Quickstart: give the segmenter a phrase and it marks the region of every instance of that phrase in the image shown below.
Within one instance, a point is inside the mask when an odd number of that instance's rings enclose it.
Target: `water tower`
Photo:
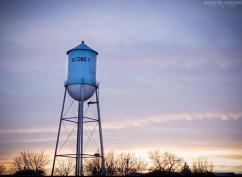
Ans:
[[[99,85],[96,80],[96,60],[98,53],[94,50],[89,47],[82,40],[82,43],[76,47],[67,51],[68,59],[68,72],[67,79],[64,85],[65,89],[62,107],[57,138],[54,157],[52,171],[52,175],[56,174],[55,173],[56,159],[62,157],[71,158],[75,159],[75,175],[80,176],[84,175],[83,166],[83,160],[87,158],[99,158],[101,161],[101,171],[102,175],[105,175],[104,156],[104,152],[103,143],[101,122],[99,102]],[[59,149],[63,148],[63,144],[60,148],[60,142],[62,130],[62,126],[64,122],[75,123],[75,153],[59,153]],[[84,143],[85,139],[84,128],[84,124],[91,122],[96,122],[98,129],[99,148],[99,152],[93,153],[92,154],[84,152]],[[84,106],[86,102],[87,108],[91,105],[94,105],[95,107],[97,117],[96,118],[84,115]],[[71,110],[70,109],[74,102],[77,104],[76,115],[70,117],[66,116],[67,112]],[[72,100],[71,104],[68,108],[66,113],[64,110],[66,109],[66,97],[69,96]],[[90,100],[91,97],[95,99]],[[71,136],[69,135],[66,137],[68,138]],[[70,134],[74,131],[72,130]],[[67,141],[66,139],[64,145]]]

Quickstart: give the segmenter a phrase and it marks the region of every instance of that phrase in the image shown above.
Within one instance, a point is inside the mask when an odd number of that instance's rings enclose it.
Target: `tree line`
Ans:
[[[105,154],[105,162],[106,176],[136,176],[140,175],[145,176],[158,176],[156,175],[165,176],[209,176],[213,170],[213,166],[211,162],[210,163],[206,157],[199,157],[193,160],[191,167],[188,164],[184,159],[178,156],[174,153],[166,152],[162,153],[162,152],[158,150],[153,151],[149,152],[149,162],[144,158],[136,156],[134,153],[124,153],[116,154],[112,152]],[[47,169],[47,165],[50,165],[50,160],[49,156],[44,151],[38,152],[28,150],[24,150],[19,152],[17,156],[14,159],[10,168],[8,170],[4,165],[0,165],[0,175],[7,174],[15,175],[36,176],[45,176],[50,174]],[[57,161],[57,166],[54,174],[57,176],[63,176],[74,175],[75,169],[75,159],[67,158],[63,158]],[[91,176],[101,176],[102,174],[101,158],[97,157],[98,158],[84,159],[84,175]]]

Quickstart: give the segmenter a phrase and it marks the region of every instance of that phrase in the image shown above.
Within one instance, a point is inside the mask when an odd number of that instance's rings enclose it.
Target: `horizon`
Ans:
[[[215,0],[183,1],[175,0],[171,2],[159,0],[148,1],[144,0],[102,1],[56,1],[1,0],[0,5],[0,38],[2,42],[0,49],[0,80],[2,84],[0,88],[0,164],[9,164],[20,150],[29,149],[37,151],[44,150],[50,154],[54,154],[55,145],[64,91],[64,82],[67,78],[67,51],[84,41],[90,47],[98,52],[97,61],[97,80],[100,84],[100,102],[105,152],[132,152],[142,155],[147,158],[147,151],[158,149],[172,152],[182,157],[191,164],[193,158],[204,156],[208,158],[219,172],[224,169],[242,173],[242,42],[241,0],[236,4],[225,4],[224,0],[222,4],[216,4]]]

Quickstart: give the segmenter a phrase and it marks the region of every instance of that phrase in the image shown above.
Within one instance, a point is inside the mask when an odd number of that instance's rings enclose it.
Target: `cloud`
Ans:
[[[242,117],[242,112],[237,112],[239,113],[187,113],[167,114],[163,114],[155,116],[149,117],[139,118],[135,118],[123,119],[119,121],[115,121],[103,122],[103,126],[102,124],[103,129],[123,129],[131,127],[142,127],[146,125],[150,125],[164,122],[173,121],[179,121],[183,120],[187,121],[198,120],[202,120],[207,119],[205,120],[216,119],[222,120],[224,121],[241,119]],[[55,133],[57,132],[57,128],[33,128],[31,129],[0,129],[0,135],[3,134],[24,134],[43,133]]]
[[[232,172],[230,171],[237,173],[241,173],[242,172],[241,168],[242,170],[242,165],[236,165],[232,166],[231,164],[231,166],[225,165],[216,165],[214,168],[215,173],[216,171],[223,172]]]
[[[229,159],[238,160],[242,160],[242,155],[238,154],[228,154],[224,155],[214,155],[210,156],[213,158],[217,158],[224,159],[224,158]]]
[[[219,119],[224,121],[231,120],[236,120],[242,118],[242,112],[238,112],[240,113],[188,113],[168,114],[163,114],[156,116],[152,117],[140,118],[133,119],[135,118],[130,118],[129,120],[125,120],[105,123],[103,124],[103,128],[106,129],[122,129],[130,127],[142,127],[146,125],[155,124],[170,121],[177,121],[184,120],[188,121],[197,120],[208,119],[206,120],[215,119]]]
[[[48,142],[52,142],[56,141],[56,137],[52,137],[54,138],[32,138],[34,139],[30,138],[26,139],[27,138],[23,139],[16,139],[18,140],[14,139],[13,140],[11,139],[6,142],[13,142],[17,143],[15,142],[20,143],[41,143],[46,142],[44,143]]]
[[[33,128],[31,129],[0,129],[0,134],[25,134],[40,133],[56,133],[57,131],[57,129],[51,128]]]

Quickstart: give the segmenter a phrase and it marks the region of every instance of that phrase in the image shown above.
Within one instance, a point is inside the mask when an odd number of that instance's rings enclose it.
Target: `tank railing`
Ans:
[[[62,120],[69,119],[79,118],[77,117],[65,117],[67,118],[62,118]]]
[[[98,120],[93,118],[87,117],[83,117],[83,118],[94,121],[98,121]]]
[[[55,156],[63,157],[76,158],[76,156],[80,157],[79,156],[83,158],[88,158],[99,157],[103,157],[99,154],[98,156],[95,154],[94,155],[90,154],[60,154]]]
[[[75,119],[79,117],[69,117],[67,118],[62,118],[63,121],[73,122],[74,123],[79,123],[77,121],[73,121],[69,119]],[[99,120],[89,117],[83,117],[84,119],[88,119],[88,121],[84,121],[84,123],[92,122],[96,122]]]
[[[96,122],[98,121],[83,121],[83,123],[87,123]]]
[[[72,155],[76,155],[77,154],[70,155],[72,154],[60,154],[55,156],[62,157],[75,158],[77,157]]]
[[[79,123],[77,121],[67,120],[63,120],[65,121],[75,123]]]
[[[76,119],[78,117],[68,117],[66,118],[62,118],[63,122],[64,121],[75,123],[79,123],[77,121],[69,120],[72,119]]]

